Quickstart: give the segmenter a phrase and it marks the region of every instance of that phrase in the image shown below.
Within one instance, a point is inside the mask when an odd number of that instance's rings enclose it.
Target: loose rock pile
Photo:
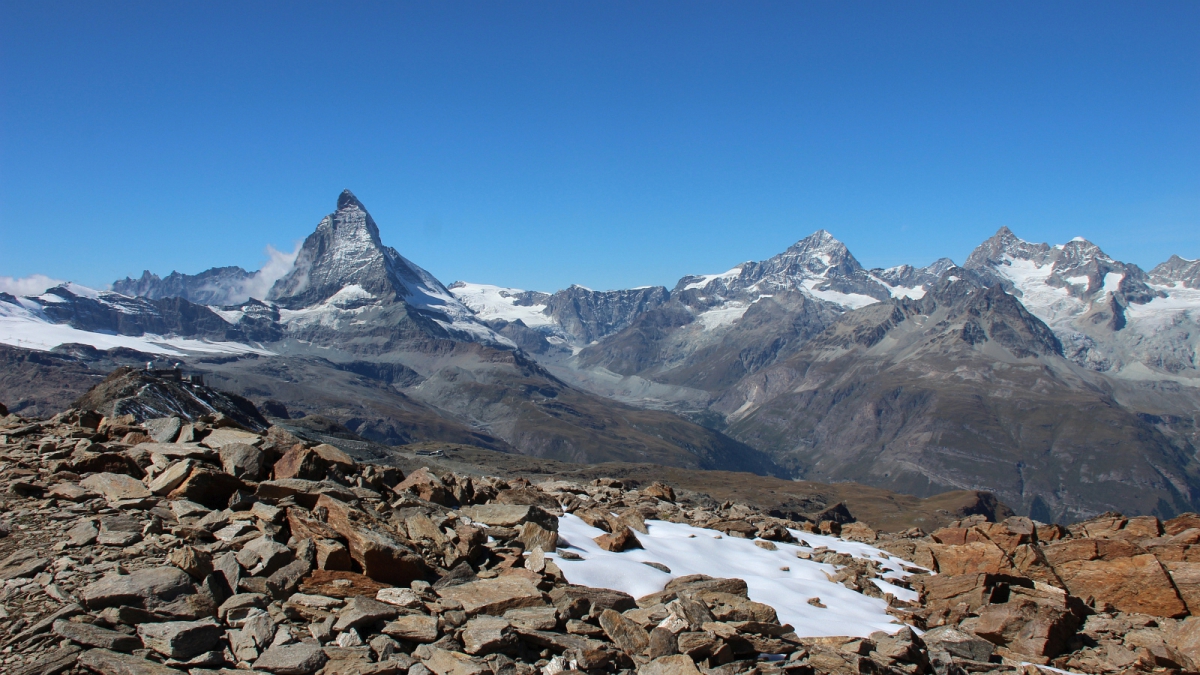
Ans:
[[[663,483],[630,490],[618,481],[530,482],[360,464],[335,446],[305,442],[277,426],[255,434],[218,415],[191,422],[171,417],[143,422],[72,410],[44,422],[0,417],[0,583],[1,671],[25,675],[209,673],[248,669],[279,674],[554,675],[567,670],[655,675],[806,673],[945,673],[1011,671],[1030,661],[1093,671],[1193,669],[1200,660],[1200,632],[1188,615],[1194,587],[1191,578],[1192,515],[1166,522],[1108,516],[1066,530],[1014,518],[1002,524],[966,521],[931,534],[882,535],[859,523],[801,523],[774,518],[746,505],[680,498]],[[694,576],[673,579],[662,592],[636,599],[622,592],[569,584],[554,559],[559,517],[568,511],[605,532],[596,542],[610,552],[636,547],[649,519],[703,526],[771,548],[805,530],[864,540],[939,573],[911,576],[922,603],[908,604],[878,589],[879,563],[820,548],[800,555],[834,566],[830,581],[887,601],[898,618],[929,631],[922,637],[909,627],[864,638],[803,638],[778,620],[774,608],[748,599],[745,581]]]

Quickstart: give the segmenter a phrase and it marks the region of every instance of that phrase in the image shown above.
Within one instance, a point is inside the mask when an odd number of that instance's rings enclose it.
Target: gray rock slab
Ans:
[[[53,625],[52,629],[55,634],[83,646],[99,648],[122,652],[129,652],[143,647],[142,642],[138,637],[86,623],[80,623],[58,619]]]
[[[267,671],[278,675],[309,675],[316,672],[322,668],[328,660],[326,653],[320,646],[304,643],[297,643],[289,645],[274,646],[264,651],[253,664],[254,669]]]

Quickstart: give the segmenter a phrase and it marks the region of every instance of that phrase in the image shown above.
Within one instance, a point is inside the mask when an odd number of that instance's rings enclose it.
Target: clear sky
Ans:
[[[351,188],[372,212],[386,242],[448,283],[458,279],[545,290],[577,283],[598,289],[673,283],[683,274],[721,272],[742,261],[769,257],[818,228],[829,229],[866,265],[925,264],[944,254],[958,260],[1003,224],[1028,240],[1059,242],[1085,235],[1116,257],[1148,268],[1173,253],[1200,258],[1200,3],[1194,2],[474,2],[0,2],[0,276],[43,274],[99,287],[147,268],[160,274],[231,264],[257,270],[267,244],[289,251],[330,211],[341,189]]]

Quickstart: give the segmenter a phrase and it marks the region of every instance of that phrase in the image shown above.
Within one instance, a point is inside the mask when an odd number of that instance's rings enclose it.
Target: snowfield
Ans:
[[[751,540],[727,536],[717,531],[662,521],[646,521],[649,534],[635,533],[644,548],[615,553],[603,550],[592,540],[605,532],[590,526],[577,516],[567,514],[559,519],[560,547],[582,556],[584,560],[570,560],[549,553],[570,583],[623,591],[637,597],[660,591],[673,578],[694,574],[746,580],[750,599],[774,607],[782,623],[791,624],[799,637],[846,636],[865,637],[876,631],[894,633],[904,625],[888,614],[885,600],[862,595],[828,579],[836,573],[835,566],[797,558],[797,553],[824,546],[832,550],[878,561],[890,580],[908,576],[901,566],[918,567],[868,545],[794,530],[792,535],[809,546],[773,542],[778,550],[763,550]],[[916,592],[879,580],[874,580],[883,591],[904,600],[917,600]],[[666,573],[642,563],[654,562],[666,565],[672,572]],[[816,596],[827,608],[820,608],[807,603]]]

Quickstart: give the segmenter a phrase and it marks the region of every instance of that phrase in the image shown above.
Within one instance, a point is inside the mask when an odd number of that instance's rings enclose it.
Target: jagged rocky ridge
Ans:
[[[660,482],[631,488],[613,480],[543,482],[399,469],[330,445],[306,441],[277,426],[255,434],[216,416],[186,424],[178,417],[136,421],[72,409],[43,422],[0,417],[0,480],[5,508],[0,524],[0,620],[8,636],[0,663],[19,675],[262,672],[284,674],[555,675],[564,671],[681,675],[1020,672],[1053,672],[1040,665],[1091,673],[1194,671],[1200,663],[1200,580],[1193,550],[1200,539],[1200,517],[1189,513],[1166,522],[1110,514],[1066,528],[1014,516],[998,524],[976,516],[937,530],[881,533],[860,522],[797,522],[771,517],[745,505],[680,494]],[[569,583],[582,549],[560,535],[565,522],[585,521],[597,535],[587,555],[626,559],[669,523],[685,524],[706,536],[753,541],[753,550],[789,557],[796,568],[826,570],[805,605],[805,614],[836,616],[844,602],[874,607],[895,617],[890,629],[839,636],[781,623],[777,612],[794,609],[753,600],[743,578],[675,575],[647,563],[644,570],[662,581],[662,590],[637,598],[617,590]]]
[[[0,310],[141,335],[140,350],[189,350],[202,361],[204,350],[246,355],[201,368],[223,386],[261,400],[273,397],[301,410],[333,409],[338,420],[380,442],[472,437],[486,446],[584,462],[608,458],[713,467],[737,466],[801,476],[842,477],[847,466],[856,466],[859,478],[924,496],[953,488],[996,490],[1023,512],[1071,519],[1113,508],[1165,516],[1195,507],[1194,455],[1200,435],[1196,424],[1199,292],[1189,285],[1195,266],[1179,257],[1147,274],[1080,239],[1060,246],[1023,242],[1005,228],[979,247],[960,268],[945,258],[928,266],[867,270],[830,234],[821,230],[769,260],[738,265],[724,274],[686,276],[671,291],[663,286],[600,292],[577,286],[551,294],[459,283],[446,287],[381,243],[378,229],[359,201],[347,192],[304,245],[295,266],[261,302],[206,308],[175,299],[185,310],[148,306],[129,312],[140,300],[70,288],[40,298],[0,299]],[[962,280],[973,293],[988,290],[997,308],[1011,298],[1029,314],[1021,329],[1058,341],[1060,349],[1027,349],[1001,334],[1008,323],[954,322],[962,331],[943,329],[946,301],[920,303],[942,285]],[[600,396],[645,409],[674,411],[736,440],[665,417],[631,420],[632,408],[614,407]],[[1028,457],[1045,466],[1067,465],[1080,483],[1052,491]],[[878,340],[845,342],[839,360],[819,346],[848,328],[873,333]],[[1020,457],[1014,461],[941,464],[936,457]],[[795,402],[808,397],[828,418],[821,424]],[[1076,407],[1048,423],[1035,423],[1065,401]],[[58,342],[111,339],[86,332]],[[1092,413],[1107,421],[1102,428],[1081,424]],[[903,320],[877,320],[901,305]],[[1084,447],[1092,447],[1095,460],[1079,463]],[[811,391],[785,391],[800,378]],[[159,339],[158,329],[192,336]]]

